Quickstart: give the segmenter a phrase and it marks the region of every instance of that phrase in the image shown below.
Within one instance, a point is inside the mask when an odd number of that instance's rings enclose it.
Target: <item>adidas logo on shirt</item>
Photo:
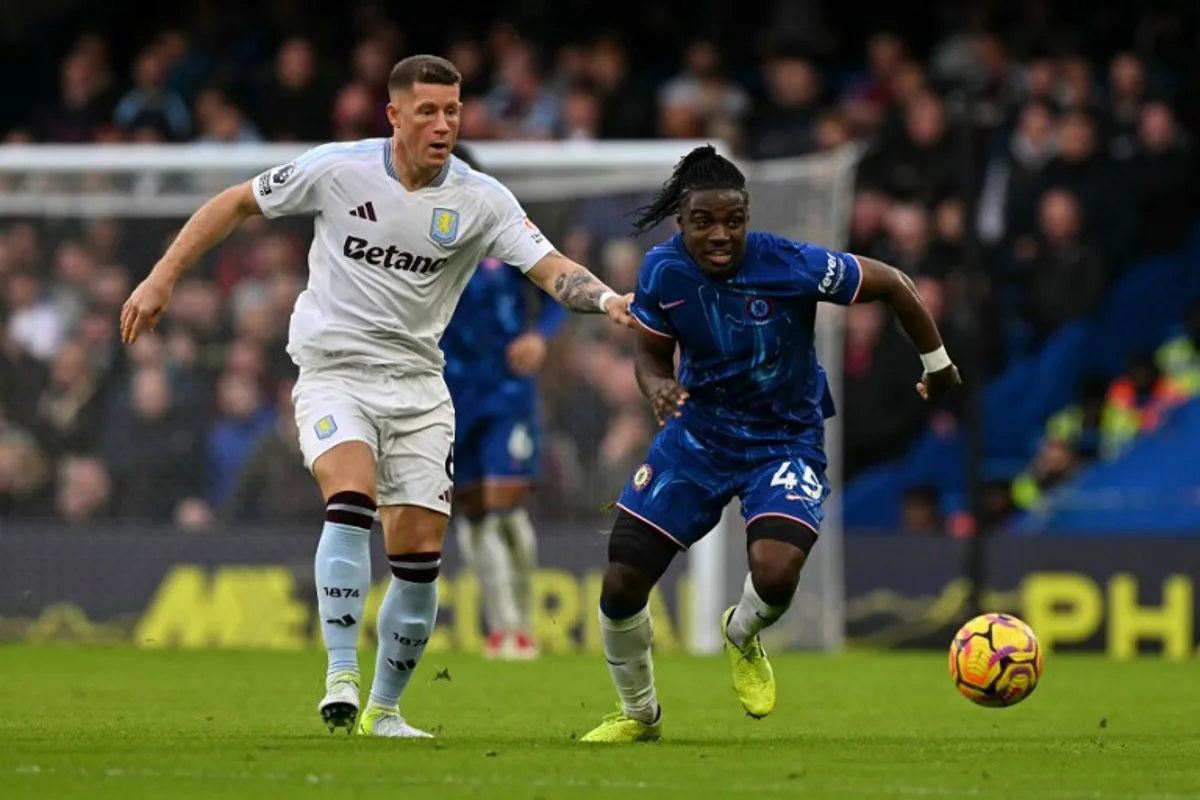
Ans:
[[[360,205],[355,208],[350,210],[349,215],[368,220],[374,222],[378,220],[372,202],[369,201],[364,204]]]

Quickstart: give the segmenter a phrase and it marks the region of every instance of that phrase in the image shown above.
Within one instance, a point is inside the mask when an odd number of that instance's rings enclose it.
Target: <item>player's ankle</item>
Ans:
[[[662,707],[655,701],[649,704],[630,707],[623,707],[622,711],[629,718],[647,725],[655,725],[660,721],[662,714]]]

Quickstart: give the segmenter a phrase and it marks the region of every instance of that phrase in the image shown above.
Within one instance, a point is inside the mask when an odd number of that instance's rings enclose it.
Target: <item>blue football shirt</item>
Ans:
[[[526,406],[533,402],[534,379],[512,374],[508,367],[506,350],[511,341],[532,328],[549,340],[566,320],[567,312],[549,297],[543,296],[538,318],[531,321],[530,283],[519,271],[495,259],[485,259],[468,283],[440,343],[446,359],[445,378],[460,415],[526,412]]]
[[[741,268],[727,278],[711,278],[702,271],[687,252],[679,234],[645,254],[631,313],[651,333],[676,340],[680,353],[679,381],[690,393],[680,423],[704,444],[734,451],[795,441],[820,449],[824,444],[824,419],[834,414],[832,397],[815,348],[815,320],[818,301],[847,305],[855,300],[862,282],[861,266],[854,256],[760,232],[749,232]]]

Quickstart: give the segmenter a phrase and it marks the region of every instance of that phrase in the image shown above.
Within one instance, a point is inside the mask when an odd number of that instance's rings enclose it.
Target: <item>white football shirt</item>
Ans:
[[[445,361],[438,344],[468,280],[481,260],[490,256],[527,272],[554,247],[529,220],[518,201],[501,183],[452,157],[430,186],[409,192],[396,178],[390,138],[320,145],[292,162],[263,172],[253,180],[253,192],[264,216],[315,215],[314,236],[309,253],[309,280],[291,316],[287,352],[300,367],[343,362],[391,366],[404,373],[441,373]]]

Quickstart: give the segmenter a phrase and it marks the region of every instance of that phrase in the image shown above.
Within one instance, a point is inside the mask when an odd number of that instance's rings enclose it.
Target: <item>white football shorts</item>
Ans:
[[[450,515],[453,476],[454,408],[447,388],[441,375],[396,375],[381,368],[336,365],[302,368],[292,393],[304,464],[309,470],[322,454],[345,441],[363,441],[374,451],[377,463],[377,505],[414,505]]]

